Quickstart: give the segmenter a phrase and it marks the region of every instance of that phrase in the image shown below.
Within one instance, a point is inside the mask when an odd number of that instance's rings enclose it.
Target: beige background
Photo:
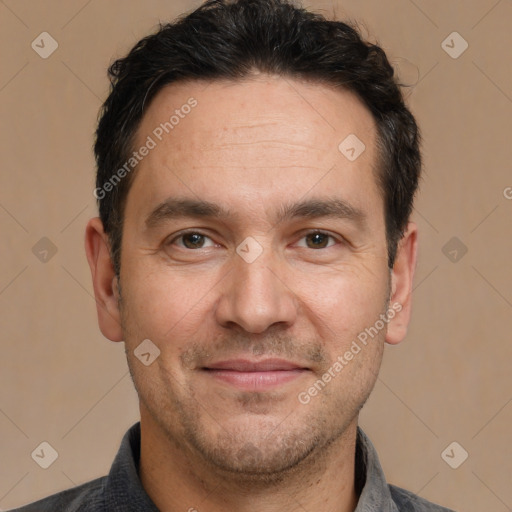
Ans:
[[[382,372],[360,421],[377,448],[389,481],[460,511],[512,511],[511,387],[512,275],[512,180],[511,163],[512,75],[510,62],[512,1],[379,0],[311,1],[304,4],[325,12],[362,20],[371,37],[384,46],[406,82],[417,84],[406,93],[424,133],[425,172],[414,216],[421,229],[421,249],[414,295],[414,314],[408,339],[398,347],[387,347]],[[138,419],[137,399],[127,369],[122,345],[105,341],[98,329],[89,271],[83,251],[83,233],[87,219],[97,213],[93,193],[94,169],[91,147],[97,112],[107,92],[106,67],[114,56],[120,56],[158,23],[199,5],[199,1],[46,0],[5,0],[0,2],[0,108],[2,123],[0,138],[0,334],[0,508],[7,509],[107,473],[124,431]],[[43,441],[50,442],[60,456],[46,471],[33,462],[31,452]],[[455,440],[470,454],[457,470],[447,466],[440,453]],[[30,44],[44,30],[60,45],[48,59],[41,59]],[[455,30],[470,44],[467,50],[455,60],[440,45]],[[31,250],[42,237],[50,239],[58,251],[44,263]],[[452,263],[442,249],[453,236],[458,238],[457,260]],[[459,50],[460,41],[447,43]],[[460,449],[454,450],[453,459],[458,460]],[[461,244],[468,248],[462,259]]]

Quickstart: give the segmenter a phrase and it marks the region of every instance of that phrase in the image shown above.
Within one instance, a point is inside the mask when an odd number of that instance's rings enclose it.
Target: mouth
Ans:
[[[246,391],[262,391],[280,387],[299,378],[311,370],[308,368],[292,362],[280,359],[269,359],[258,361],[252,361],[244,359],[233,359],[217,362],[209,365],[201,369],[210,377],[216,380]]]

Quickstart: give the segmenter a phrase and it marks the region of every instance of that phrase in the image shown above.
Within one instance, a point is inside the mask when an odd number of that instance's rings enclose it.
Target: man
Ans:
[[[392,69],[382,49],[362,40],[355,29],[278,0],[210,0],[194,12],[139,42],[127,56],[111,66],[112,90],[103,107],[96,138],[98,218],[91,219],[86,230],[86,252],[91,269],[101,331],[110,341],[125,341],[128,364],[140,401],[141,421],[128,430],[109,475],[25,507],[20,511],[239,511],[337,511],[447,511],[401,488],[387,484],[373,446],[358,425],[358,414],[376,382],[385,343],[397,344],[404,338],[410,317],[411,291],[416,258],[417,228],[409,219],[421,167],[418,129],[394,80]]]

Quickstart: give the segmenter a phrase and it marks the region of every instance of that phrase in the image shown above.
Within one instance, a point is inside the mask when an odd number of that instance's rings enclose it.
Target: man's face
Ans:
[[[383,199],[375,181],[376,130],[372,115],[353,94],[318,85],[261,75],[256,79],[239,83],[224,82],[175,84],[162,90],[151,103],[138,130],[134,149],[145,145],[150,135],[156,145],[139,164],[126,203],[121,265],[121,319],[129,366],[140,398],[142,420],[180,446],[186,452],[227,470],[266,473],[292,467],[340,436],[354,420],[373,387],[381,361],[386,328],[380,330],[366,345],[337,371],[333,368],[360,333],[373,325],[388,308],[390,277],[387,260]],[[133,353],[145,338],[158,347],[161,355],[147,367]],[[193,97],[198,103],[168,133],[155,130]],[[350,147],[343,155],[338,145],[351,134],[364,143],[366,149],[353,162]],[[315,393],[308,391],[330,368],[332,378]],[[209,202],[213,208],[190,208],[193,202]]]

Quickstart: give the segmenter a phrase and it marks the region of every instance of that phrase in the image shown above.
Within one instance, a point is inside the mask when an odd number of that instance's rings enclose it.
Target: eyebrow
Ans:
[[[285,221],[296,219],[336,218],[349,220],[360,224],[366,220],[366,214],[360,209],[339,198],[329,198],[327,199],[314,199],[306,200],[281,206],[274,220],[276,224]],[[152,229],[167,221],[180,218],[202,218],[223,219],[236,218],[236,214],[223,206],[209,201],[184,198],[170,198],[160,203],[147,217],[145,221],[147,229]]]

